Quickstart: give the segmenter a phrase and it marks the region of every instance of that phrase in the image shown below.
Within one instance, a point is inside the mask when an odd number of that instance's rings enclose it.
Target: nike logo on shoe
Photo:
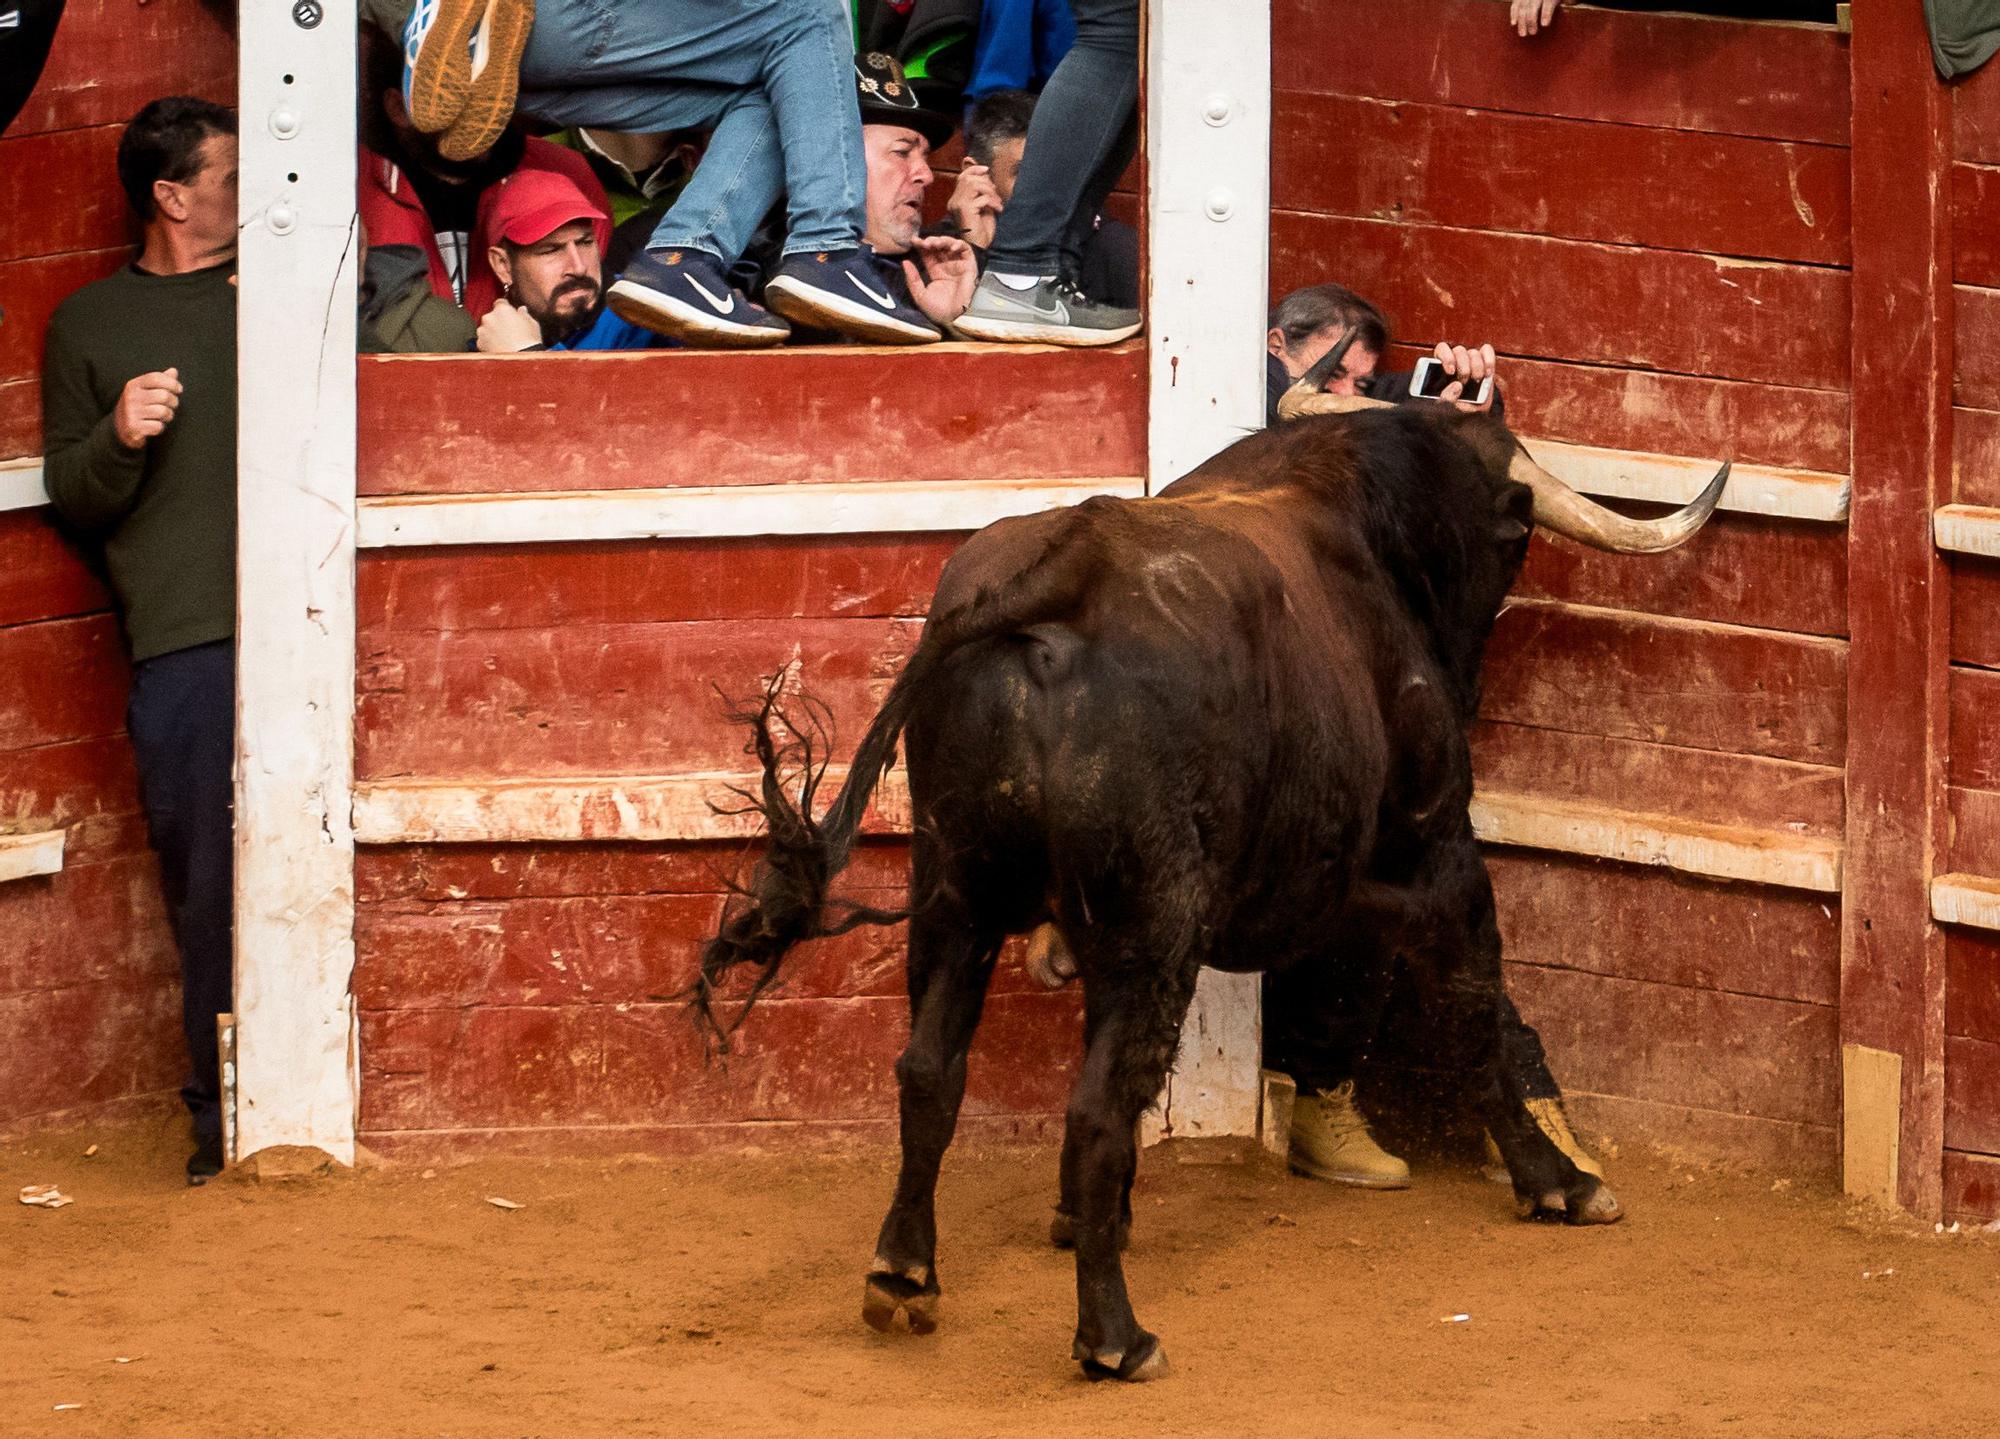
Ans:
[[[860,278],[851,271],[847,271],[846,276],[857,289],[884,310],[893,310],[895,307],[893,299],[886,293],[876,291],[867,286]]]
[[[691,274],[684,274],[683,278],[718,314],[726,317],[733,311],[733,301],[727,297],[718,297]]]

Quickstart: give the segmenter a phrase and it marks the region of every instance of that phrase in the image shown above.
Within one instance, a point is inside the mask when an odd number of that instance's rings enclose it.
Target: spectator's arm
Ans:
[[[171,391],[145,382],[169,381],[172,372],[139,376],[126,385],[114,409],[105,413],[93,392],[86,361],[65,344],[59,329],[51,327],[43,366],[44,482],[57,511],[75,525],[92,529],[111,527],[131,511],[144,478],[146,434],[133,434],[142,407],[147,412],[145,424],[149,434],[158,434],[165,424],[157,412],[164,406],[168,420],[178,399],[179,381],[171,377]]]
[[[956,320],[969,304],[978,280],[978,266],[971,247],[963,240],[945,237],[919,237],[913,251],[920,264],[906,258],[902,262],[905,279],[915,304],[928,318],[941,325],[947,325]]]
[[[1510,21],[1518,35],[1524,38],[1535,35],[1542,27],[1552,25],[1563,0],[1512,0]]]

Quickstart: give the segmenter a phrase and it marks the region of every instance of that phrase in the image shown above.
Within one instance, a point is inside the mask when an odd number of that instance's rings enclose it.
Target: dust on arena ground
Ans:
[[[593,1436],[722,1433],[840,1435],[1535,1434],[1988,1435],[2000,1386],[2000,1327],[1992,1323],[2000,1236],[1946,1233],[1770,1178],[1625,1151],[1611,1172],[1631,1217],[1612,1229],[1578,1231],[1515,1222],[1506,1192],[1462,1168],[1422,1167],[1407,1194],[1343,1191],[1252,1164],[1182,1164],[1156,1152],[1142,1163],[1129,1274],[1140,1318],[1164,1337],[1174,1376],[1144,1388],[1087,1384],[1068,1359],[1074,1294],[1070,1259],[1045,1244],[1056,1157],[1051,1148],[954,1151],[940,1193],[943,1329],[930,1338],[873,1335],[857,1319],[862,1274],[892,1181],[894,1152],[868,1147],[835,1156],[487,1162],[425,1172],[405,1166],[286,1183],[231,1177],[196,1191],[178,1183],[179,1133],[165,1121],[37,1134],[0,1149],[0,1434]],[[19,1186],[49,1182],[76,1199],[48,1213],[12,1203]]]

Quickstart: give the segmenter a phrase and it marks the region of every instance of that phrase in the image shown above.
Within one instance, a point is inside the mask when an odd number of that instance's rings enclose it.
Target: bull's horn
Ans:
[[[1280,398],[1277,409],[1279,421],[1288,421],[1311,415],[1342,414],[1364,410],[1393,408],[1393,403],[1356,395],[1338,395],[1321,392],[1300,381],[1288,389]]]
[[[1523,449],[1518,449],[1510,465],[1510,477],[1532,488],[1535,523],[1593,548],[1620,553],[1656,553],[1677,547],[1699,531],[1715,511],[1732,468],[1726,461],[1696,499],[1670,514],[1646,521],[1625,516],[1587,498],[1535,463]]]

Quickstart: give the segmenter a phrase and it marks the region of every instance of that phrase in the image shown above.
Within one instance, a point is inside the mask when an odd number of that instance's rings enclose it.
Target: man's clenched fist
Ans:
[[[149,438],[161,434],[174,417],[183,391],[176,367],[161,371],[149,372],[135,377],[125,384],[113,413],[114,429],[119,442],[129,449],[142,449]]]

